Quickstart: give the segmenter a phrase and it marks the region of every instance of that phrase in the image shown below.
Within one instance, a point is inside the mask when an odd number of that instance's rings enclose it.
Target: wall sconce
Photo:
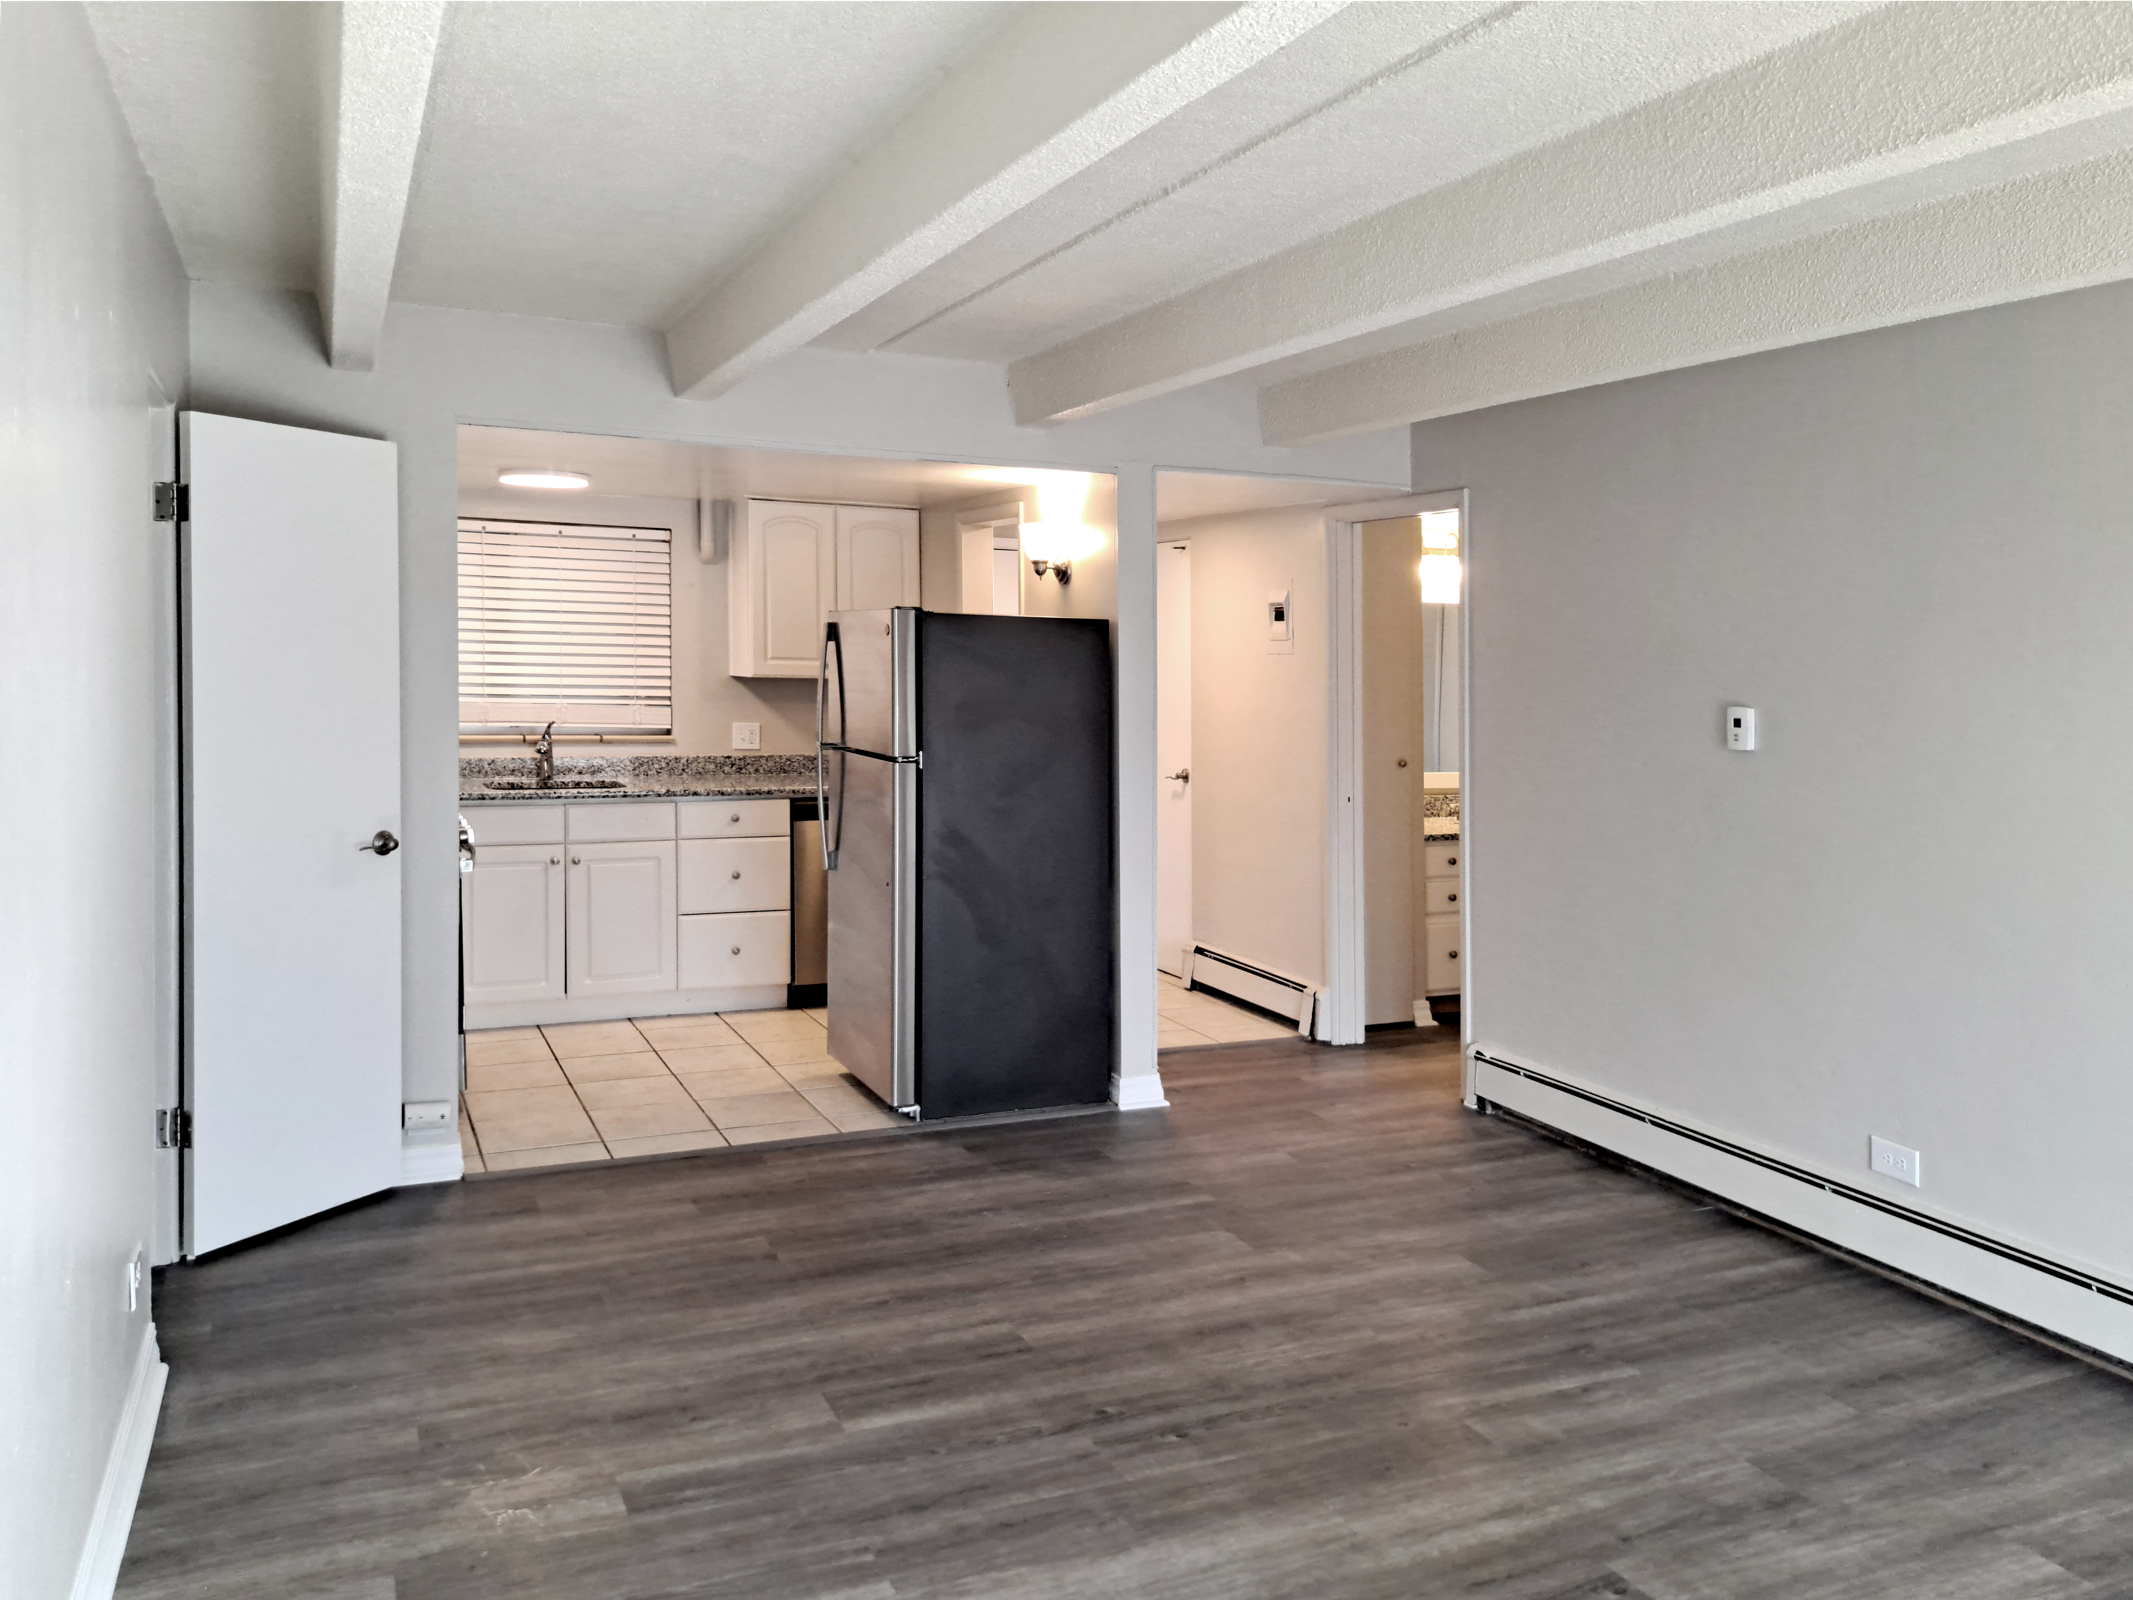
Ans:
[[[1019,535],[1022,550],[1039,580],[1049,573],[1063,586],[1070,582],[1073,562],[1091,554],[1102,545],[1102,535],[1082,522],[1090,479],[1085,473],[1045,472],[1036,483],[1040,514],[1039,520],[1022,524]]]
[[[1458,508],[1421,513],[1420,518],[1423,552],[1418,571],[1422,604],[1457,605],[1461,601],[1462,564],[1458,554],[1461,514]]]

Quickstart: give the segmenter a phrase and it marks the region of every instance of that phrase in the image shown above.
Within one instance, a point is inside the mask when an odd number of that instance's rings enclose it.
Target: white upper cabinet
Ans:
[[[737,530],[729,573],[729,671],[734,677],[813,677],[817,674],[823,625],[831,611],[919,604],[919,531],[917,510],[751,500],[745,527]]]
[[[835,511],[836,559],[836,610],[863,610],[918,605],[920,592],[919,567],[919,516],[915,509],[836,506]]]

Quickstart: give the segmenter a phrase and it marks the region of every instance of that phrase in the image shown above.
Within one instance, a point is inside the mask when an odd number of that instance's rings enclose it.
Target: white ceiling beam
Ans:
[[[1272,385],[1260,393],[1261,430],[1268,444],[1292,446],[2133,277],[2133,152],[2121,152],[2079,165],[1952,197],[1676,275],[1545,309]]]
[[[1426,318],[1473,322],[1760,247],[1912,205],[1937,193],[2042,169],[2127,144],[2133,104],[2133,6],[1893,6],[1385,211],[1010,365],[1016,421],[1025,425],[1064,421],[1396,329],[1427,337]]]
[[[444,11],[442,3],[407,3],[403,0],[359,0],[338,6],[337,26],[328,26],[322,131],[323,189],[318,295],[330,363],[336,368],[363,371],[374,369],[402,234]]]
[[[914,110],[731,276],[710,288],[666,330],[675,392],[708,400],[817,336],[1183,108],[1256,65],[1342,9],[1328,0],[1292,4],[1049,4],[1033,6],[936,86]]]

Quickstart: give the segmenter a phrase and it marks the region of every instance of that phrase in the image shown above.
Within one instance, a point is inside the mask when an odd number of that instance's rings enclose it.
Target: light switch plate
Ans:
[[[736,750],[759,750],[761,746],[761,724],[757,722],[733,722],[730,747]]]

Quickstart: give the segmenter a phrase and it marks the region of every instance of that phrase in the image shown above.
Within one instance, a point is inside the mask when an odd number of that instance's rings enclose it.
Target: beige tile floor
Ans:
[[[848,1076],[827,1051],[826,1012],[781,1010],[475,1031],[467,1036],[467,1089],[461,1098],[460,1136],[469,1172],[508,1170],[719,1147],[905,1125]],[[1159,1049],[1291,1037],[1295,1030],[1159,973]]]
[[[1295,1025],[1277,1022],[1226,1001],[1210,992],[1187,990],[1176,978],[1158,971],[1158,1049],[1296,1037]]]
[[[468,1088],[461,1098],[460,1136],[470,1172],[507,1170],[815,1136],[904,1124],[847,1076],[828,1052],[824,1011],[753,1012],[476,1031],[466,1036]]]

